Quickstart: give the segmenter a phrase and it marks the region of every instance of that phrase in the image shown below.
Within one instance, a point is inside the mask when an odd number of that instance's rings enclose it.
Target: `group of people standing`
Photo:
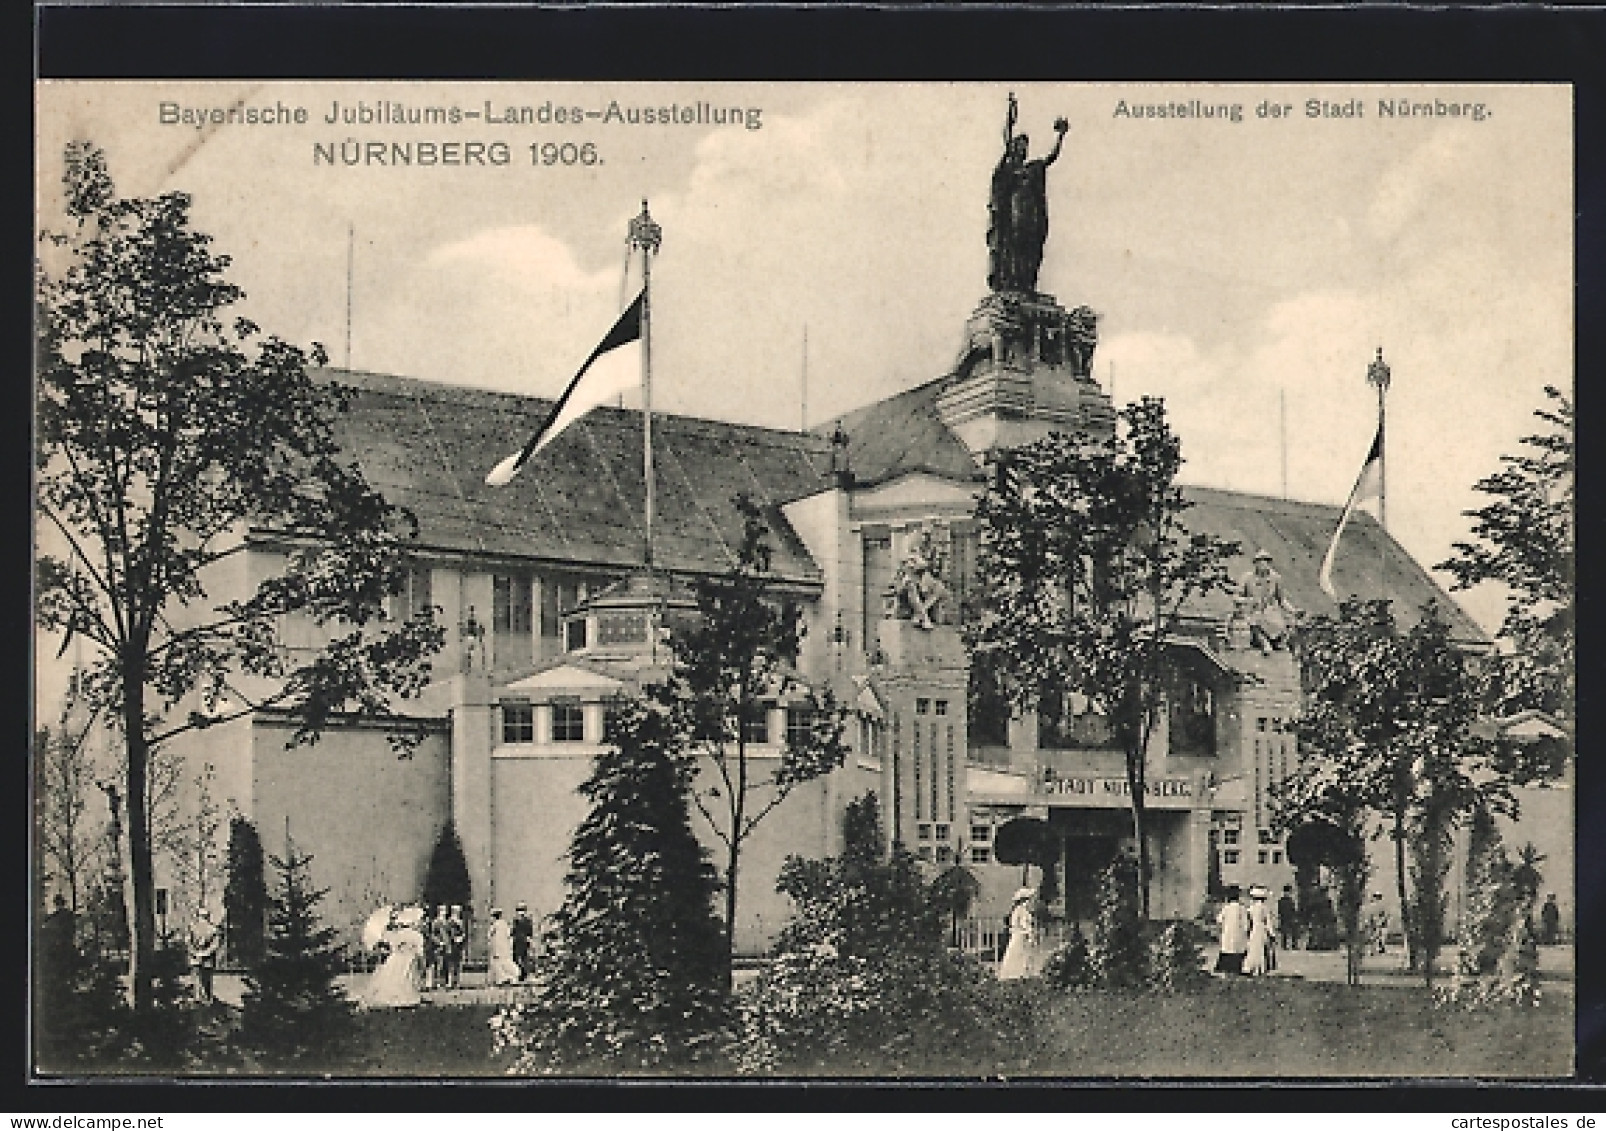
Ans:
[[[488,932],[488,984],[496,986],[513,984],[524,980],[530,975],[534,938],[534,923],[525,904],[521,902],[516,907],[512,921],[504,920],[502,908],[491,908]]]
[[[399,908],[381,907],[370,918],[363,932],[363,946],[386,955],[361,994],[361,1003],[374,1009],[419,1005],[424,991],[460,989],[470,929],[462,907],[440,905],[432,918],[418,905]],[[525,980],[531,974],[535,925],[526,905],[520,902],[510,923],[499,908],[491,909],[487,932],[489,959],[487,984],[508,985]]]
[[[1227,898],[1217,913],[1217,924],[1220,930],[1219,955],[1214,971],[1221,974],[1258,976],[1270,973],[1276,968],[1278,921],[1269,904],[1270,889],[1258,884],[1248,888],[1248,902],[1244,903],[1244,894],[1241,888],[1234,886],[1228,889]]]

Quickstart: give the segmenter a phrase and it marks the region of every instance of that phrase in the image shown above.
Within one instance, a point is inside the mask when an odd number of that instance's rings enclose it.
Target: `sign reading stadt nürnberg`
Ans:
[[[1129,784],[1124,776],[1054,776],[1041,781],[1037,792],[1043,795],[1071,800],[1075,803],[1090,806],[1127,807],[1131,793]],[[1165,808],[1192,808],[1196,794],[1193,778],[1172,776],[1148,780],[1144,784],[1145,795],[1150,807]]]

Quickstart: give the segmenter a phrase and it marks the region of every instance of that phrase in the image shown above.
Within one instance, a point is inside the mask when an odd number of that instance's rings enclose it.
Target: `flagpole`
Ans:
[[[655,495],[655,479],[652,440],[651,352],[650,314],[651,308],[651,260],[661,243],[661,228],[650,216],[647,200],[643,198],[641,214],[630,222],[627,241],[630,248],[639,248],[643,255],[643,294],[641,314],[643,416],[643,458],[645,493],[645,566],[650,572],[653,567],[653,530]]]
[[[1367,381],[1377,389],[1379,420],[1378,432],[1379,440],[1379,520],[1383,535],[1380,552],[1380,580],[1383,585],[1383,594],[1387,597],[1387,558],[1388,534],[1386,500],[1387,496],[1386,455],[1386,394],[1391,383],[1391,370],[1384,360],[1382,347],[1378,346],[1375,360],[1368,366]]]

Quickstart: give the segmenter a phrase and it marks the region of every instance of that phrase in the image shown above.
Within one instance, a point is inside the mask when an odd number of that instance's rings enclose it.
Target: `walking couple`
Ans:
[[[1218,912],[1217,923],[1220,930],[1220,953],[1214,970],[1221,974],[1265,975],[1276,968],[1275,942],[1276,924],[1268,903],[1270,890],[1259,884],[1249,887],[1249,904],[1244,903],[1242,890],[1236,886],[1228,888],[1227,899]]]

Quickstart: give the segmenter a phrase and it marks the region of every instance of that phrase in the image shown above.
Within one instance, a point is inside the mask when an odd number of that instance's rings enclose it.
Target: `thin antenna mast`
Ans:
[[[354,223],[348,222],[345,340],[345,367],[349,372],[352,362],[352,331],[354,272]]]
[[[807,432],[808,426],[808,327],[805,322],[802,333],[801,391],[800,398],[800,432]]]
[[[1281,478],[1282,497],[1286,500],[1288,496],[1287,430],[1286,421],[1286,392],[1285,388],[1279,388],[1279,411],[1280,425],[1279,432],[1280,444]]]

